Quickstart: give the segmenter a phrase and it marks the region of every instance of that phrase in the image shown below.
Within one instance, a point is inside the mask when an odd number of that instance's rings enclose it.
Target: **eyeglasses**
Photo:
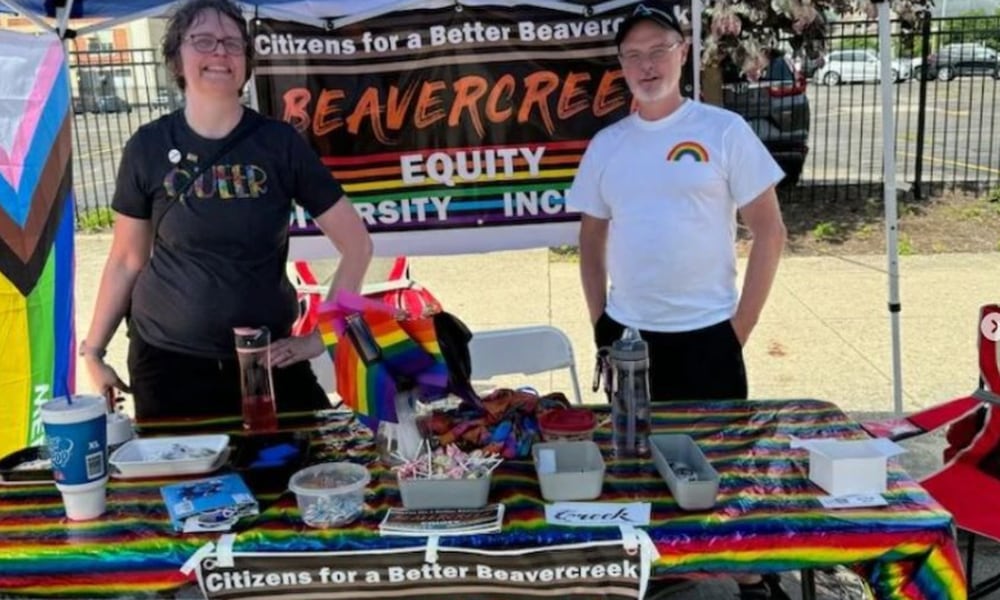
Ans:
[[[188,36],[188,40],[192,48],[202,54],[213,54],[221,43],[226,54],[233,56],[241,55],[245,53],[247,46],[246,42],[242,38],[234,37],[217,38],[211,34],[196,34]]]
[[[670,44],[657,46],[647,53],[643,53],[638,51],[630,51],[620,55],[620,58],[623,64],[630,67],[636,67],[642,65],[647,59],[654,64],[658,64],[662,62],[672,53],[683,45],[684,40],[678,40]]]

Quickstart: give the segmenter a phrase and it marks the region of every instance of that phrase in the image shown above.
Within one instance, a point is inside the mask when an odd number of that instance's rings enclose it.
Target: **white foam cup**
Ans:
[[[56,398],[41,406],[41,415],[56,485],[62,495],[67,516],[70,520],[87,520],[96,518],[105,512],[106,497],[105,490],[108,478],[107,445],[107,403],[104,397],[95,395],[74,395],[70,400],[65,397]]]
[[[67,517],[71,520],[82,521],[95,519],[103,515],[106,510],[106,486],[108,478],[106,477],[88,484],[73,486],[57,485],[61,492]]]
[[[128,415],[120,412],[112,412],[107,415],[107,444],[109,449],[112,450],[133,438],[134,434],[133,424]]]

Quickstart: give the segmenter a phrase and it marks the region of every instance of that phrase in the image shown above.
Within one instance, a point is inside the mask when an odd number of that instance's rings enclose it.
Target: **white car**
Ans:
[[[881,65],[879,57],[874,50],[842,50],[830,52],[825,58],[825,64],[814,72],[814,80],[823,84],[833,86],[843,82],[877,82],[881,80]],[[893,59],[892,64],[892,81],[902,81],[910,78],[912,73],[912,61]]]

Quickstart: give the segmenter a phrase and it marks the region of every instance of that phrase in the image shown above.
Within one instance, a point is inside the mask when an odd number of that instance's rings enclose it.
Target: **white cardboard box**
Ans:
[[[848,440],[838,440],[822,439],[802,440],[793,438],[792,448],[800,447],[809,450],[809,478],[833,496],[857,494],[885,493],[887,484],[886,462],[889,457],[905,452],[904,448],[886,439]]]

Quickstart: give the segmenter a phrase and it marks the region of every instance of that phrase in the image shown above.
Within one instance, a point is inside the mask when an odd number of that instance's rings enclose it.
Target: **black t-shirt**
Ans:
[[[210,140],[197,135],[188,125],[180,110],[141,127],[129,140],[123,153],[111,208],[130,217],[150,220],[156,228],[151,259],[139,275],[131,296],[131,326],[147,343],[172,351],[212,358],[232,357],[234,350],[233,326],[268,326],[274,340],[287,336],[297,315],[296,293],[285,273],[288,250],[288,231],[293,200],[315,217],[329,209],[343,194],[343,190],[307,143],[291,126],[247,109],[235,133],[257,121],[257,128],[220,158],[185,191],[179,205],[176,197],[201,160],[212,157],[228,139]]]

